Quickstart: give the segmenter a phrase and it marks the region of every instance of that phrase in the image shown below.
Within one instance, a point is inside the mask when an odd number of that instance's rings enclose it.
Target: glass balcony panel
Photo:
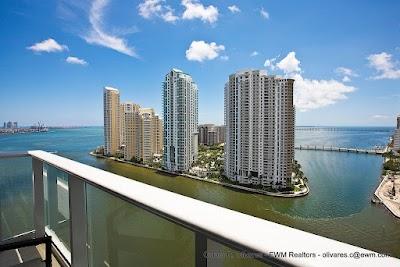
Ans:
[[[45,223],[46,231],[52,235],[52,237],[58,244],[59,249],[66,249],[69,253],[70,249],[70,227],[69,204],[68,174],[58,169],[47,164],[44,164],[43,169],[44,196],[45,204]]]
[[[230,248],[226,246],[212,240],[208,239],[207,242],[207,267],[237,267],[241,266],[252,267],[264,267],[273,266],[264,263],[256,259],[262,255],[257,253],[245,252],[241,252]]]
[[[88,184],[86,185],[87,204],[88,230],[88,253],[90,266],[188,266],[186,267],[194,266],[195,260],[194,233],[189,230],[142,209]]]
[[[0,159],[0,241],[34,230],[33,221],[33,198],[32,167],[32,159],[29,157],[24,157],[22,158],[10,158]]]

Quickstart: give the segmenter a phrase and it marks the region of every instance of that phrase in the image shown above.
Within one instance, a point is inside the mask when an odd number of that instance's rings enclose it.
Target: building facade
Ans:
[[[223,125],[219,126],[216,126],[215,129],[217,136],[217,141],[219,144],[224,143],[225,143],[225,137],[226,129],[225,131],[226,127]]]
[[[104,87],[103,93],[104,109],[104,144],[105,142],[104,151],[105,155],[113,156],[120,152],[120,144],[121,146],[120,137],[120,95],[118,90],[114,88],[110,87]]]
[[[124,159],[129,161],[142,162],[147,163],[151,161],[156,153],[158,155],[162,153],[162,129],[160,126],[162,122],[157,114],[156,115],[153,108],[142,108],[138,105],[131,102],[127,102],[120,105],[123,112],[122,116],[124,120],[122,132],[123,137],[121,146],[123,149]]]
[[[295,109],[293,103],[293,88],[294,80],[270,76],[259,70],[240,71],[230,75],[225,87],[225,123],[226,129],[225,148],[225,175],[231,180],[243,184],[251,184],[284,188],[291,186],[292,167],[294,159],[294,143]]]
[[[153,151],[159,156],[163,155],[162,154],[163,148],[163,122],[161,118],[158,114],[155,114],[153,117],[153,125],[154,129],[153,140]]]
[[[161,130],[160,126],[162,122],[157,114],[155,114],[154,109],[150,108],[140,108],[140,114],[142,133],[142,150],[141,152],[143,161],[147,162],[151,161],[154,155],[157,154],[157,155],[162,153],[162,143]]]
[[[397,123],[394,135],[393,136],[393,150],[394,150],[399,153],[400,153],[400,114],[397,118]]]
[[[198,123],[198,89],[191,76],[177,69],[172,69],[165,77],[163,84],[163,105],[164,127],[164,136],[163,167],[169,171],[183,172],[188,171],[192,164],[197,159],[198,149],[198,135],[197,131]]]
[[[126,102],[121,104],[121,116],[124,122],[120,124],[124,127],[121,129],[122,135],[121,147],[123,148],[124,159],[129,161],[136,160],[140,161],[141,157],[141,123],[139,111],[140,109],[139,105],[135,104],[131,102]]]
[[[198,126],[198,136],[199,144],[202,145],[211,146],[219,144],[224,143],[225,139],[225,126],[216,126],[213,124],[203,124]]]

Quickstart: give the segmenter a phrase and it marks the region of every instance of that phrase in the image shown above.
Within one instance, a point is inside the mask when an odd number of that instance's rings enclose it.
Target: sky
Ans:
[[[268,73],[295,78],[294,93],[297,125],[380,126],[393,126],[400,108],[400,1],[394,0],[367,1],[349,0],[324,1],[314,0],[236,0],[207,1],[203,0],[40,0],[1,0],[0,5],[0,121],[18,121],[20,125],[30,125],[39,121],[51,126],[103,125],[102,93],[104,85],[119,88],[122,101],[132,101],[144,107],[151,107],[161,113],[161,87],[165,74],[172,68],[178,68],[191,75],[199,87],[199,123],[223,124],[223,90],[229,74],[246,69],[265,69]]]

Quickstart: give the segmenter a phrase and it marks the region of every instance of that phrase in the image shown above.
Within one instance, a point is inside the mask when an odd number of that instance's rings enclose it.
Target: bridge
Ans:
[[[370,154],[381,155],[385,152],[383,151],[385,150],[377,148],[375,149],[370,149],[350,148],[340,147],[326,146],[306,145],[301,145],[299,146],[295,146],[295,149],[300,150],[306,150],[325,151],[344,152],[351,153]]]

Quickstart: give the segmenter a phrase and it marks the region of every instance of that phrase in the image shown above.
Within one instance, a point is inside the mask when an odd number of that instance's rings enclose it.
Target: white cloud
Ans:
[[[186,50],[186,58],[191,61],[197,61],[201,62],[205,60],[210,60],[214,59],[219,56],[219,52],[224,51],[225,47],[222,45],[217,45],[215,42],[207,43],[203,41],[192,41],[192,42],[188,50]]]
[[[351,78],[348,76],[344,76],[342,79],[343,82],[351,82]]]
[[[289,52],[288,55],[279,62],[276,65],[276,67],[282,70],[285,74],[289,74],[295,72],[300,72],[301,70],[300,66],[300,62],[296,57],[296,56],[295,52],[291,51],[293,52]]]
[[[277,59],[277,57],[269,59],[266,59],[264,63],[264,67],[266,67],[272,70],[275,70],[276,68],[275,63],[274,63]]]
[[[224,61],[228,61],[229,60],[229,56],[225,55],[221,56],[220,55],[220,59]]]
[[[337,67],[335,71],[339,74],[346,76],[356,77],[359,75],[355,73],[352,69],[344,67]]]
[[[26,48],[29,50],[31,50],[38,53],[43,52],[49,52],[47,53],[54,52],[58,52],[67,51],[68,49],[69,48],[65,45],[62,45],[60,44],[55,40],[51,38],[48,39],[43,41],[35,44],[29,47]]]
[[[174,23],[175,22],[180,19],[179,18],[179,17],[175,15],[174,14],[174,10],[168,6],[166,6],[165,9],[166,9],[165,13],[161,14],[161,18],[166,22]]]
[[[336,68],[335,72],[339,75],[343,76],[342,81],[345,82],[350,82],[351,80],[350,76],[351,77],[358,77],[358,74],[353,71],[352,69],[344,67],[340,67]]]
[[[211,5],[206,7],[197,0],[182,0],[181,4],[185,7],[185,10],[182,16],[183,19],[188,20],[196,19],[200,19],[204,22],[213,23],[217,21],[219,13],[217,8]]]
[[[388,119],[391,117],[387,115],[377,114],[378,115],[373,115],[372,118],[378,120],[383,120]]]
[[[94,44],[112,49],[116,51],[130,56],[137,57],[137,55],[134,48],[129,46],[126,40],[120,37],[106,33],[103,29],[103,16],[105,7],[109,4],[109,0],[94,0],[91,6],[89,14],[89,19],[91,27],[90,31],[87,35],[83,36],[87,43]]]
[[[385,52],[381,52],[383,53],[369,55],[367,58],[368,62],[369,60],[369,65],[376,70],[377,74],[377,75],[370,78],[374,79],[400,79],[400,68],[396,65],[398,65],[397,62],[393,62],[392,56],[393,55]]]
[[[287,56],[277,63],[275,64],[277,58],[267,59],[263,65],[271,70],[275,70],[278,69],[284,72],[287,77],[295,79],[294,86],[294,102],[296,107],[301,111],[305,111],[319,108],[334,104],[341,100],[347,99],[347,94],[356,90],[354,86],[349,86],[339,81],[333,79],[327,80],[319,80],[304,78],[301,73],[300,61],[296,58],[296,54],[292,50]]]
[[[270,17],[268,12],[262,7],[260,10],[260,15],[265,19],[269,19],[269,17]]]
[[[158,14],[162,9],[161,0],[145,0],[145,1],[139,4],[138,7],[139,11],[139,15],[143,17],[148,19]]]
[[[356,90],[355,87],[346,85],[336,80],[315,80],[304,78],[299,73],[292,75],[295,80],[294,87],[294,98],[295,106],[301,111],[305,111],[319,108],[334,104],[341,100],[347,99],[347,94],[352,92]]]
[[[232,13],[238,13],[242,11],[235,5],[231,5],[233,6],[228,6],[228,8],[231,12]]]
[[[139,4],[138,7],[139,11],[139,15],[147,19],[151,19],[155,17],[159,17],[163,19],[163,20],[167,22],[174,23],[180,18],[174,14],[174,9],[167,5],[162,4],[166,1],[162,0],[145,0],[145,1]]]
[[[76,58],[78,57],[69,56],[66,58],[66,62],[70,64],[86,65],[88,64],[84,59]]]
[[[259,55],[258,51],[254,51],[249,55],[252,57]]]

